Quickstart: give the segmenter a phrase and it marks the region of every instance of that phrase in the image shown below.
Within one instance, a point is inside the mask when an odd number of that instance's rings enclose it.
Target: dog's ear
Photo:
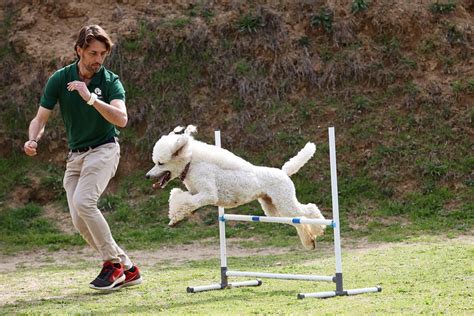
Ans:
[[[177,126],[173,131],[169,133],[169,135],[176,134],[183,134],[184,132],[184,127],[180,126]]]
[[[189,141],[189,139],[187,135],[183,134],[177,139],[175,147],[177,149],[173,152],[172,156],[175,157],[183,155],[183,153],[184,153]]]
[[[196,126],[192,125],[188,125],[185,131],[185,135],[186,134],[190,136],[195,133],[197,132],[197,130]]]

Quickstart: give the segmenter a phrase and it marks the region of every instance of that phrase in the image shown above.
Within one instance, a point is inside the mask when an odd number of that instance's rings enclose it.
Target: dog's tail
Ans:
[[[282,170],[289,176],[293,175],[294,174],[299,171],[299,170],[303,165],[307,163],[307,162],[314,154],[316,150],[316,147],[314,143],[310,142],[308,142],[303,149],[299,151],[297,155],[292,158],[283,165]]]

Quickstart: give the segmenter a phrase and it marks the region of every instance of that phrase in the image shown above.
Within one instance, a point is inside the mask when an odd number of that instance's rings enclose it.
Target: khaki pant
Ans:
[[[67,199],[73,224],[89,245],[98,251],[104,261],[111,261],[115,263],[122,262],[126,270],[132,267],[132,263],[128,257],[124,252],[116,243],[112,236],[110,229],[105,219],[100,211],[97,207],[98,200],[108,184],[110,179],[114,176],[117,169],[120,157],[120,147],[118,143],[108,143],[83,153],[69,153],[63,184],[67,194]]]

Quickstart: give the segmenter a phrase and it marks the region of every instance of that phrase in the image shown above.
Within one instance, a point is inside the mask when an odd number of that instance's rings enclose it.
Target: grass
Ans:
[[[84,259],[73,265],[56,264],[53,259],[43,261],[32,269],[27,266],[21,266],[13,272],[4,272],[0,276],[0,314],[18,313],[23,314],[112,314],[123,313],[127,314],[202,315],[303,314],[341,314],[346,315],[389,314],[472,314],[474,310],[472,298],[472,258],[474,251],[473,240],[437,238],[417,238],[400,243],[366,249],[353,249],[347,246],[343,251],[344,284],[346,289],[369,287],[381,285],[383,292],[321,300],[311,299],[297,300],[296,295],[300,293],[334,290],[334,284],[319,282],[305,282],[263,279],[263,286],[190,294],[186,293],[186,287],[209,284],[219,282],[219,259],[187,261],[183,263],[165,261],[157,262],[140,262],[144,283],[139,287],[127,289],[112,293],[101,293],[88,289],[87,284],[91,276],[97,272],[97,267]],[[292,251],[286,254],[244,257],[229,257],[228,265],[231,269],[281,273],[332,275],[334,267],[331,247],[325,247],[317,253]],[[245,280],[234,278],[230,280]]]

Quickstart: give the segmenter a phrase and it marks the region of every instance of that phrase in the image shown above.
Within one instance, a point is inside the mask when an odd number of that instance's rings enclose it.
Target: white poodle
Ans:
[[[186,127],[176,127],[173,132],[161,137],[156,143],[153,150],[152,159],[155,165],[145,176],[158,180],[153,184],[153,188],[164,188],[167,183],[178,176],[189,191],[184,191],[178,188],[173,188],[170,193],[169,204],[169,225],[174,226],[199,208],[209,204],[226,208],[232,208],[258,199],[264,211],[267,216],[320,218],[325,219],[315,204],[300,204],[296,198],[294,185],[289,176],[297,172],[314,154],[316,146],[310,142],[294,157],[284,164],[281,169],[267,167],[255,166],[230,152],[224,149],[195,140],[191,135],[197,131],[196,126],[190,125]],[[325,225],[308,224],[294,225],[304,247],[308,249],[315,249],[315,238],[323,234]]]

